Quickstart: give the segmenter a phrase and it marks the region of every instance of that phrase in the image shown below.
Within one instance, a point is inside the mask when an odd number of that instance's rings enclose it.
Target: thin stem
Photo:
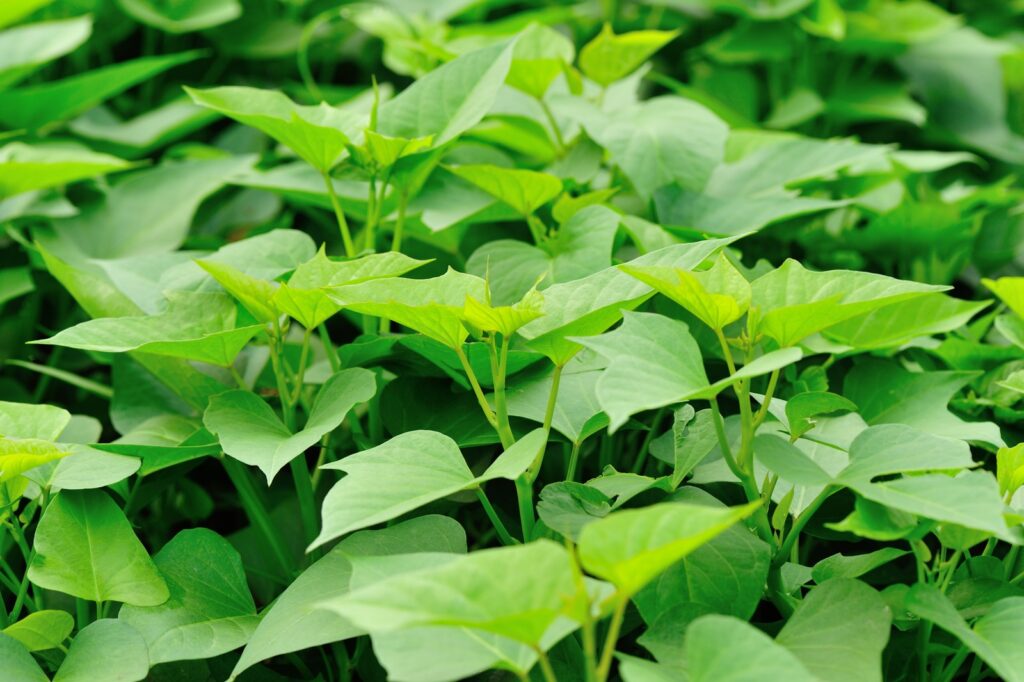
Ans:
[[[552,377],[552,385],[550,390],[544,418],[543,427],[546,432],[550,433],[555,408],[558,396],[561,376],[564,365],[556,365]]]
[[[565,141],[555,118],[549,106],[542,97],[537,100],[554,135],[554,140],[556,144],[556,150],[559,157],[564,154],[566,147]]]
[[[490,502],[483,488],[478,486],[475,491],[478,499],[483,507],[485,512],[495,529],[502,544],[507,546],[516,544],[520,544],[510,534],[494,508]]]
[[[290,400],[292,404],[296,404],[301,396],[301,392],[304,384],[304,376],[307,368],[308,360],[310,353],[310,338],[312,330],[307,328],[304,333],[299,363],[299,367],[296,374],[296,378],[293,392]]]
[[[572,447],[565,480],[571,482],[575,480],[578,464],[582,441],[574,441]]]
[[[494,394],[496,428],[502,441],[503,447],[507,448],[516,441],[510,425],[506,396],[506,381],[509,340],[507,336],[503,336],[500,345],[500,350],[496,348],[495,338],[491,337],[488,344],[491,363],[492,377],[494,388]]]
[[[632,468],[633,473],[638,474],[642,473],[645,464],[647,460],[650,445],[661,422],[666,408],[661,408],[656,413],[650,429],[648,429],[641,444],[638,455]]]
[[[772,370],[762,404],[754,418],[755,428],[761,424],[767,416],[769,407],[774,393],[776,389],[780,374],[780,369]]]
[[[539,647],[535,650],[538,656],[538,660],[545,680],[545,682],[558,682],[557,678],[554,672],[549,659],[546,653],[542,648]]]
[[[392,237],[392,243],[391,250],[394,252],[400,252],[404,233],[404,227],[409,196],[408,198],[408,189],[403,187],[400,193],[396,219]]]
[[[16,622],[19,617],[27,596],[29,582],[28,577],[28,570],[32,563],[36,555],[36,551],[32,549],[26,564],[26,569],[19,586],[15,602],[10,614],[10,619]]]
[[[521,529],[524,542],[529,542],[532,536],[535,522],[532,494],[532,483],[528,481],[525,474],[516,479],[515,482]]]
[[[263,536],[270,548],[286,579],[291,577],[291,564],[284,543],[272,521],[268,511],[260,498],[245,466],[228,456],[224,456],[220,459],[239,496],[241,504],[252,524]]]
[[[619,635],[629,599],[622,597],[616,603],[611,619],[597,671],[597,676],[598,682],[605,682],[608,677],[615,648]]]
[[[326,326],[322,322],[318,328],[321,340],[323,346],[329,363],[334,373],[338,372],[341,368],[341,362],[337,350],[331,340]]]
[[[324,180],[327,191],[331,201],[342,238],[346,255],[350,259],[356,255],[356,250],[349,228],[339,201],[332,181],[328,172],[322,172],[322,176]]]
[[[784,539],[773,561],[773,565],[776,569],[785,563],[796,541],[803,529],[820,507],[837,489],[832,486],[827,486],[812,501],[795,520],[791,529]]]
[[[953,682],[957,672],[963,664],[970,652],[966,646],[961,646],[957,652],[943,671],[940,676],[940,682]]]
[[[369,183],[367,207],[367,217],[364,228],[364,250],[375,251],[375,234],[378,199],[377,194],[377,179],[376,175],[371,175]]]
[[[535,244],[539,246],[541,244],[545,241],[545,235],[546,231],[542,222],[532,213],[525,216],[527,224]]]
[[[498,431],[497,421],[495,415],[486,399],[482,389],[469,361],[460,344],[454,348],[455,351],[469,380],[474,393],[487,421]]]
[[[317,525],[317,514],[314,489],[303,453],[291,460],[289,464],[295,487],[299,506],[301,519],[305,534],[306,545],[310,543],[316,538],[318,530]]]

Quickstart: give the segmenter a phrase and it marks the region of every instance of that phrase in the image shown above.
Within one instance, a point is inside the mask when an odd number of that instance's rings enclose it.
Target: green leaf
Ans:
[[[152,560],[167,582],[171,597],[162,605],[145,607],[125,605],[118,614],[119,620],[129,624],[142,635],[148,647],[150,665],[180,660],[211,658],[243,646],[249,639],[259,621],[240,557],[235,549],[222,537],[210,530],[200,528],[179,532]]]
[[[364,116],[322,103],[318,106],[305,106],[296,104],[280,92],[240,86],[226,86],[204,90],[185,89],[195,103],[214,110],[243,124],[260,130],[278,142],[290,148],[301,158],[322,173],[326,173],[339,161],[351,138],[355,137],[365,124]]]
[[[490,109],[507,76],[512,60],[514,42],[489,46],[463,55],[420,78],[396,97],[381,104],[378,115],[378,133],[410,139],[433,136],[434,144],[439,146],[454,139],[480,121]]]
[[[31,145],[15,142],[0,148],[0,199],[29,191],[60,186],[80,180],[126,169],[132,167],[129,162],[109,155],[97,153],[77,145],[59,144],[41,144]]]
[[[940,371],[912,372],[893,362],[872,358],[857,363],[846,376],[842,394],[858,405],[859,412],[869,424],[900,423],[941,436],[985,443],[998,447],[1004,445],[998,426],[990,422],[967,422],[949,411],[946,407],[953,397],[977,375],[973,372]]]
[[[54,0],[10,0],[9,2],[5,2],[0,9],[0,27],[7,26],[32,13],[38,9],[46,6],[54,2]]]
[[[11,300],[18,298],[35,290],[35,285],[31,275],[30,269],[26,267],[16,267],[12,268],[0,268],[0,306]]]
[[[1003,277],[996,280],[983,278],[982,283],[990,290],[1009,308],[1020,317],[1024,319],[1024,277]]]
[[[145,81],[175,66],[194,60],[199,56],[199,52],[184,52],[162,56],[146,57],[116,64],[59,80],[18,88],[4,92],[4,107],[0,112],[0,122],[11,128],[36,130],[69,119],[141,82]]]
[[[449,269],[444,275],[428,279],[414,280],[395,278],[375,280],[331,290],[330,294],[335,303],[355,312],[387,318],[421,333],[453,349],[460,346],[469,335],[462,323],[462,310],[467,296],[482,300],[486,298],[486,286],[483,279]]]
[[[118,4],[125,12],[138,21],[169,33],[181,34],[211,28],[231,21],[241,16],[242,8],[236,0],[187,0],[183,2],[170,2],[166,0],[118,0]]]
[[[815,417],[842,411],[856,411],[857,407],[854,403],[840,395],[823,391],[810,391],[795,395],[786,402],[785,411],[789,424],[791,439],[796,440],[815,427]]]
[[[132,257],[169,251],[179,248],[187,238],[193,218],[201,202],[215,192],[237,173],[251,166],[255,159],[251,156],[234,156],[210,159],[191,159],[183,161],[167,161],[156,167],[134,173],[110,189],[104,201],[91,204],[77,215],[52,221],[55,238],[41,232],[40,241],[64,259],[68,253],[102,259]],[[115,316],[109,313],[93,317]]]
[[[47,677],[27,649],[18,641],[7,635],[0,633],[0,665],[3,669],[5,675],[10,682],[49,682]]]
[[[118,620],[102,619],[92,623],[80,631],[73,640],[65,658],[53,680],[57,682],[94,682],[99,679],[123,682],[138,682],[148,677],[149,663],[146,650],[146,644],[141,635],[130,626]]]
[[[494,302],[506,304],[519,300],[534,286],[548,287],[552,284],[577,280],[598,272],[611,264],[611,253],[620,217],[607,207],[596,206],[582,209],[560,227],[556,235],[536,246],[517,240],[502,239],[488,242],[475,251],[466,263],[466,271],[487,279]]]
[[[0,91],[22,80],[47,63],[71,52],[83,44],[92,33],[92,19],[87,15],[74,18],[55,21],[41,22],[16,27],[0,33]]]
[[[37,553],[28,570],[28,577],[35,585],[93,601],[116,601],[142,606],[155,606],[169,599],[168,588],[121,510],[104,491],[63,491],[53,499],[39,521],[33,547]]]
[[[991,304],[986,301],[977,302],[961,300],[940,294],[927,294],[919,297],[889,305],[830,327],[822,333],[830,340],[860,350],[874,350],[899,346],[918,338],[952,331],[963,326],[979,312]]]
[[[508,448],[479,476],[473,475],[454,440],[443,434],[431,431],[410,431],[399,435],[376,447],[351,455],[321,468],[344,470],[347,475],[334,485],[324,500],[322,532],[311,546],[310,550],[345,534],[399,517],[403,514],[460,491],[475,488],[487,481],[499,478],[516,479],[532,464],[545,444],[544,429],[536,429]]]
[[[610,24],[605,24],[599,34],[582,48],[579,57],[580,68],[587,77],[605,87],[627,76],[640,66],[665,45],[673,40],[680,33],[676,31],[660,31],[652,30],[636,31],[615,35]]]
[[[538,208],[557,196],[562,190],[562,181],[555,176],[540,172],[523,169],[507,168],[484,164],[475,164],[449,167],[449,171],[510,206],[523,217],[533,214]]]
[[[95,351],[116,353],[137,351],[198,361],[226,367],[232,365],[237,355],[254,336],[262,330],[261,324],[234,328],[237,309],[233,300],[221,294],[191,293],[173,296],[170,300],[166,312],[155,315],[132,317],[100,318],[84,322],[62,331],[50,338],[32,342]]]
[[[322,606],[333,610],[371,633],[389,632],[418,626],[437,625],[468,628],[491,633],[531,646],[539,647],[545,634],[562,616],[573,612],[573,605],[579,600],[570,557],[564,547],[548,540],[540,540],[529,544],[477,551],[436,567],[402,574],[355,591],[344,597],[324,602]]]
[[[151,151],[210,123],[218,118],[218,114],[196,105],[186,98],[181,97],[146,111],[131,119],[123,119],[105,106],[99,106],[86,112],[69,123],[69,129],[78,136],[112,145],[121,154],[134,158]]]
[[[322,246],[313,258],[297,267],[287,283],[277,288],[273,295],[274,306],[293,317],[308,329],[315,328],[342,308],[332,301],[326,289],[344,286],[382,278],[398,277],[429,262],[410,258],[400,253],[371,254],[357,259],[337,261],[329,259]]]
[[[813,334],[845,320],[886,306],[946,288],[900,280],[872,273],[841,270],[814,272],[806,269],[795,260],[789,259],[782,266],[759,278],[751,284],[753,293],[752,306],[758,308],[761,314],[759,330],[783,346],[792,345]]]
[[[464,554],[466,550],[465,532],[457,522],[447,517],[429,515],[414,518],[380,530],[356,532],[343,540],[292,582],[263,615],[232,673],[232,679],[261,660],[303,649],[339,641],[364,634],[364,630],[335,614],[318,607],[320,602],[342,597],[350,592],[364,559],[378,557],[426,552]]]
[[[580,560],[587,571],[614,584],[623,596],[631,597],[666,569],[753,512],[758,504],[750,504],[733,508],[719,508],[700,505],[667,503],[616,512],[600,520],[587,525],[582,532],[578,543]]]
[[[575,443],[579,443],[602,428],[607,427],[607,420],[596,398],[596,384],[602,372],[599,366],[582,362],[575,358],[568,362],[561,374],[558,395],[553,414],[552,427]],[[538,423],[543,423],[551,390],[553,377],[550,370],[536,375],[519,376],[507,392],[509,415],[530,419]]]
[[[667,185],[675,185],[688,190],[699,191],[706,185],[714,169],[723,160],[728,128],[718,117],[700,104],[674,96],[661,96],[618,111],[607,117],[598,116],[584,122],[587,133],[609,153],[613,163],[620,167],[642,198],[650,198],[656,190]]]
[[[268,324],[274,322],[280,314],[275,305],[275,295],[278,287],[277,283],[251,276],[227,264],[204,260],[194,261],[213,278],[226,291],[237,300],[261,323]]]
[[[620,319],[623,311],[634,308],[653,294],[653,289],[616,268],[608,268],[585,278],[551,286],[545,290],[544,316],[522,328],[519,333],[526,338],[530,347],[542,353],[559,365],[563,365],[581,349],[581,345],[568,339],[572,336],[589,336],[601,333]],[[703,240],[692,244],[676,244],[659,249],[631,261],[633,266],[662,265],[688,269],[695,268],[734,239]]]
[[[947,597],[932,585],[918,584],[911,587],[904,601],[906,608],[921,617],[933,622],[956,637],[987,663],[998,676],[1008,682],[1019,682],[1024,679],[1024,657],[1019,646],[1020,631],[1024,626],[1024,597],[1010,597],[999,600],[971,628]]]
[[[857,578],[893,561],[908,555],[908,551],[890,547],[885,547],[869,553],[849,556],[838,553],[821,560],[814,565],[812,575],[814,580],[820,584],[835,578]]]
[[[0,436],[5,436],[13,438],[26,438],[55,441],[65,429],[71,421],[71,415],[64,409],[54,406],[0,401]]]
[[[686,630],[685,648],[690,681],[695,682],[754,682],[758,680],[773,679],[797,682],[815,682],[821,678],[811,674],[796,656],[762,632],[749,624],[736,618],[720,615],[706,615],[693,622]]]
[[[486,332],[499,332],[504,336],[509,337],[521,327],[542,315],[543,296],[536,289],[531,289],[517,302],[507,306],[499,306],[481,302],[471,297],[467,297],[463,312],[464,319],[470,325],[478,330]]]
[[[626,265],[620,267],[628,274],[644,282],[682,306],[711,328],[718,330],[739,319],[749,307],[751,299],[751,288],[749,283],[724,255],[720,254],[711,269],[694,272],[657,266],[651,266],[638,268]]]
[[[370,400],[376,394],[376,380],[373,372],[360,368],[349,368],[334,375],[320,388],[304,428],[292,434],[270,406],[254,393],[243,390],[230,391],[213,397],[204,415],[204,423],[207,429],[217,435],[226,454],[247,464],[258,467],[266,476],[269,485],[281,469],[340,425],[349,411],[357,404]]]
[[[860,581],[844,579],[832,579],[812,589],[802,601],[776,638],[776,643],[786,646],[817,678],[838,682],[869,682],[882,679],[882,652],[889,639],[892,614],[884,599],[873,589]],[[837,619],[834,615],[840,611],[848,617]]]
[[[5,635],[18,641],[30,652],[59,648],[70,635],[74,627],[75,623],[71,615],[65,611],[57,610],[42,610],[30,614],[0,631]]]
[[[507,84],[532,96],[537,99],[541,99],[554,81],[572,62],[575,56],[575,47],[572,41],[560,32],[541,23],[531,23],[518,35],[513,52],[511,65],[506,80]]]
[[[943,470],[958,470],[975,466],[969,447],[964,441],[934,435],[902,424],[889,424],[870,427],[859,434],[849,447],[850,463],[840,472],[838,479],[849,486],[858,481],[869,481],[875,477],[901,473],[916,473]]]
[[[7,482],[34,468],[65,457],[70,453],[68,449],[50,442],[36,439],[20,439],[0,437],[0,483]]]
[[[536,509],[538,516],[547,527],[574,541],[578,540],[580,532],[588,524],[609,514],[612,510],[609,497],[594,487],[570,481],[548,484],[541,490]]]

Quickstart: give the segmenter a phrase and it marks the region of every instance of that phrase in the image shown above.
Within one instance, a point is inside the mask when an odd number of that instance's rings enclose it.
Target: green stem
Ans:
[[[32,548],[26,565],[26,569],[19,586],[15,601],[10,614],[10,619],[15,622],[19,619],[21,611],[27,597],[29,583],[28,576],[28,570],[37,553]]]
[[[532,493],[532,483],[528,480],[525,474],[516,479],[515,482],[521,529],[524,543],[529,541],[532,536],[535,522]]]
[[[578,464],[582,441],[574,441],[572,447],[565,480],[571,482],[575,480]]]
[[[541,96],[537,100],[554,135],[554,140],[556,144],[557,155],[561,156],[564,154],[566,147],[565,141],[555,118],[549,106]]]
[[[261,533],[268,544],[274,557],[282,571],[282,575],[286,580],[290,578],[292,573],[291,564],[284,543],[277,530],[255,487],[252,482],[247,469],[244,465],[228,456],[223,456],[221,460],[224,467],[238,494],[241,504],[253,526]]]
[[[544,418],[543,427],[546,432],[550,433],[552,423],[560,386],[560,378],[565,365],[556,365],[552,377],[552,385],[550,390]]]
[[[331,341],[327,327],[322,322],[318,328],[322,344],[333,373],[337,373],[341,368],[341,362],[336,348]]]
[[[538,647],[535,650],[537,654],[539,663],[545,680],[545,682],[558,682],[557,678],[553,670],[549,659],[546,653],[542,648]]]
[[[454,348],[457,355],[471,385],[473,391],[488,423],[498,431],[499,436],[503,436],[498,428],[498,424],[495,415],[486,399],[482,389],[465,353],[460,344]],[[504,442],[503,440],[503,447],[509,447]]]
[[[542,222],[533,213],[526,215],[526,221],[535,244],[539,246],[545,241],[545,235],[546,231]]]
[[[403,187],[400,193],[396,219],[392,237],[392,243],[391,250],[394,252],[401,252],[405,221],[408,202],[408,189]]]
[[[940,676],[940,682],[953,682],[957,672],[963,664],[970,652],[966,646],[961,646],[949,663],[945,668]]]
[[[300,510],[300,514],[305,536],[305,541],[307,545],[313,542],[318,533],[317,522],[317,513],[314,488],[309,473],[305,459],[305,454],[301,454],[291,460],[289,464],[295,487]]]
[[[608,632],[605,641],[600,661],[597,670],[597,676],[598,682],[605,682],[609,674],[612,660],[624,617],[626,608],[629,602],[628,598],[620,597],[617,602],[611,618]]]
[[[475,491],[478,499],[483,507],[485,512],[495,529],[502,544],[507,546],[516,544],[520,544],[510,534],[494,508],[490,502],[483,488],[478,486]]]
[[[500,350],[496,348],[494,337],[489,338],[489,350],[494,390],[494,395],[496,428],[504,448],[510,447],[515,441],[514,435],[511,429],[506,396],[506,381],[509,340],[507,336],[503,336],[500,346]]]
[[[322,174],[327,191],[330,198],[342,238],[346,255],[349,259],[355,257],[356,251],[349,228],[339,201],[332,181],[328,172],[324,171]]]
[[[641,444],[638,455],[632,468],[632,473],[638,474],[642,473],[645,464],[647,460],[650,445],[661,422],[664,414],[665,408],[661,408],[656,413],[650,429],[648,429]]]
[[[290,399],[291,403],[295,405],[299,400],[304,383],[304,378],[307,367],[310,350],[310,345],[311,329],[306,329],[303,338],[299,364],[299,367],[296,374],[296,378],[293,392]]]
[[[812,501],[795,520],[791,529],[786,535],[773,560],[773,567],[777,569],[785,563],[794,545],[803,529],[820,507],[837,489],[832,486],[827,486]]]
[[[376,175],[371,175],[369,185],[367,207],[367,217],[364,229],[364,250],[375,251],[375,237],[377,209],[378,202],[377,195],[377,179]]]

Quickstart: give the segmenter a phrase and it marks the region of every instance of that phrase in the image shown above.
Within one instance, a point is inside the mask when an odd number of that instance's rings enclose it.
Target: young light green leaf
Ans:
[[[998,297],[1004,304],[1020,317],[1024,318],[1024,277],[1003,277],[996,280],[983,278],[982,283]]]
[[[991,304],[986,301],[965,301],[938,293],[926,295],[889,305],[866,314],[855,317],[828,328],[822,333],[830,340],[860,350],[875,350],[899,346],[916,338],[953,331],[964,325],[979,312]]]
[[[61,666],[53,678],[54,682],[94,682],[101,679],[110,679],[122,682],[138,682],[148,677],[149,665],[145,642],[140,634],[130,626],[119,620],[111,619],[102,619],[93,622],[78,633],[74,639]]]
[[[16,640],[30,652],[59,648],[72,632],[75,624],[73,617],[65,611],[51,609],[38,611],[30,614],[18,621],[1,630],[3,634]]]
[[[521,327],[542,315],[543,295],[532,288],[526,295],[514,304],[506,306],[497,306],[479,301],[472,297],[467,297],[463,312],[465,321],[480,331],[500,333],[504,336],[510,336]]]
[[[751,296],[750,284],[725,256],[720,254],[711,269],[693,272],[657,266],[638,267],[627,265],[619,266],[628,274],[644,282],[682,306],[711,328],[718,331],[740,318],[750,306]]]
[[[332,301],[326,289],[356,284],[370,280],[400,276],[429,262],[413,259],[400,253],[373,254],[352,260],[337,261],[329,259],[322,246],[314,258],[298,266],[286,284],[281,285],[273,294],[273,302],[277,308],[293,317],[308,329],[314,328],[340,310],[341,306]]]
[[[435,145],[444,145],[480,121],[490,109],[498,92],[505,80],[511,65],[514,43],[491,45],[461,56],[420,78],[396,97],[381,104],[378,115],[378,133],[410,139],[432,136]]]
[[[25,439],[0,437],[0,483],[7,482],[24,473],[40,466],[67,456],[70,452],[68,448],[46,441],[29,438]]]
[[[322,532],[311,546],[310,550],[344,534],[393,519],[429,503],[497,478],[516,479],[535,461],[545,443],[544,429],[536,429],[516,442],[498,457],[482,475],[474,476],[454,440],[440,433],[432,431],[409,431],[393,438],[380,445],[329,464],[322,468],[344,470],[347,475],[334,485],[324,500]]]
[[[172,661],[211,658],[243,646],[249,639],[259,621],[239,554],[225,539],[210,530],[200,528],[179,532],[152,560],[167,583],[171,598],[161,605],[145,607],[125,605],[117,617],[138,631],[147,642],[150,665]]]
[[[269,405],[253,392],[242,390],[229,391],[213,397],[204,415],[204,424],[209,431],[217,435],[226,454],[247,464],[258,467],[266,476],[269,485],[281,469],[340,425],[349,411],[357,404],[370,400],[376,394],[376,380],[373,372],[360,368],[351,368],[340,371],[325,382],[318,393],[304,428],[292,434]]]
[[[507,168],[483,164],[474,164],[449,167],[450,172],[476,186],[497,199],[511,206],[516,212],[525,217],[534,213],[538,208],[557,196],[562,190],[562,183],[559,178],[545,173],[523,169]]]
[[[359,114],[329,106],[325,103],[315,106],[297,105],[281,92],[239,86],[226,86],[205,90],[185,89],[195,103],[213,110],[265,133],[278,142],[286,146],[321,173],[326,173],[338,162],[350,141],[365,126],[365,118]]]
[[[129,162],[110,155],[98,153],[77,145],[59,144],[40,144],[30,145],[15,141],[0,148],[0,199],[30,191],[60,186],[80,180],[126,169],[133,165]]]
[[[352,592],[348,596],[323,602],[322,606],[333,610],[371,633],[388,632],[419,626],[440,625],[469,628],[495,634],[531,646],[540,647],[545,634],[562,616],[573,613],[579,599],[570,558],[565,548],[549,540],[540,540],[523,545],[477,551],[451,561],[439,567],[405,573]]]
[[[279,284],[249,275],[228,264],[201,259],[194,261],[246,308],[256,319],[265,324],[273,322],[280,314],[275,305],[275,295]]]
[[[811,590],[776,637],[776,642],[787,648],[819,679],[840,682],[869,682],[882,680],[882,652],[889,639],[892,614],[884,599],[874,589],[859,581],[846,579],[833,579]],[[850,617],[840,619],[834,617],[839,609]]]
[[[884,547],[878,550],[864,554],[846,556],[840,553],[834,554],[814,564],[812,576],[815,581],[820,584],[835,578],[857,578],[893,561],[908,555],[908,551],[892,547]]]
[[[121,510],[104,491],[65,491],[58,494],[50,503],[38,524],[34,541],[36,556],[28,568],[28,577],[35,585],[93,601],[115,601],[144,606],[159,605],[169,598],[168,588]]]
[[[650,30],[636,31],[615,35],[610,24],[605,24],[599,34],[582,48],[579,57],[580,68],[587,77],[605,87],[629,75],[656,52],[679,35],[679,31],[664,31]]]
[[[56,406],[0,401],[0,436],[15,438],[27,438],[51,441],[55,441],[65,429],[71,421],[71,415],[65,410]]]
[[[575,56],[575,47],[572,41],[554,28],[535,22],[526,27],[517,37],[512,57],[512,62],[506,80],[507,84],[537,99],[542,99],[553,82],[572,62]]]
[[[579,554],[582,565],[589,573],[613,583],[624,597],[630,597],[669,567],[753,512],[757,503],[733,508],[722,508],[680,503],[662,503],[643,508],[619,511],[584,527],[579,540]]]
[[[414,280],[396,278],[375,280],[335,289],[330,292],[331,298],[339,305],[359,313],[387,318],[421,333],[452,348],[459,347],[469,335],[462,323],[462,309],[468,296],[484,301],[487,288],[483,279],[449,269],[444,275],[430,279]]]

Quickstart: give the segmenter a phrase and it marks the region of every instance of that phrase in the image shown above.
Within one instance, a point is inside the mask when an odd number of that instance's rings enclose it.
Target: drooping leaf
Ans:
[[[238,18],[242,12],[242,8],[236,0],[186,0],[186,2],[169,2],[165,0],[118,0],[118,3],[125,12],[140,22],[170,33],[186,33],[211,28]]]
[[[693,622],[686,631],[686,647],[689,678],[693,682],[751,682],[764,679],[783,679],[798,682],[814,682],[821,679],[811,673],[794,654],[751,625],[734,617],[719,615],[706,615]],[[730,652],[743,651],[742,657]]]
[[[787,401],[785,408],[790,430],[791,439],[795,440],[815,427],[815,417],[841,411],[856,411],[857,407],[854,403],[840,395],[823,391],[811,391],[797,394]]]
[[[562,183],[557,177],[544,173],[523,169],[514,169],[482,164],[456,166],[449,168],[451,172],[512,207],[520,215],[527,216],[534,213],[538,208],[557,196],[562,190]]]
[[[0,631],[0,664],[2,664],[5,675],[13,682],[48,682],[49,679],[29,652],[19,641],[5,634]]]
[[[533,463],[545,443],[543,429],[536,429],[516,442],[503,453],[479,476],[474,476],[454,440],[440,433],[429,431],[411,431],[401,434],[378,446],[347,457],[323,467],[345,471],[347,475],[332,488],[323,502],[323,529],[312,545],[312,549],[344,534],[390,520],[424,505],[460,491],[475,488],[486,481],[498,478],[515,479]]]
[[[104,491],[63,491],[52,500],[38,523],[33,546],[37,554],[28,569],[28,576],[34,585],[94,601],[116,601],[142,606],[154,606],[166,601],[169,595],[167,586],[121,510]]]
[[[823,583],[834,578],[857,578],[891,562],[907,555],[908,551],[892,547],[885,547],[878,550],[864,554],[850,555],[834,554],[814,564],[812,576],[817,583]]]
[[[204,423],[207,429],[217,435],[226,454],[247,464],[257,467],[267,476],[268,486],[282,468],[340,425],[349,411],[357,404],[371,399],[377,391],[374,373],[362,368],[350,368],[333,375],[320,389],[304,427],[296,433],[291,432],[267,403],[254,393],[243,390],[230,391],[213,397],[204,415]]]

